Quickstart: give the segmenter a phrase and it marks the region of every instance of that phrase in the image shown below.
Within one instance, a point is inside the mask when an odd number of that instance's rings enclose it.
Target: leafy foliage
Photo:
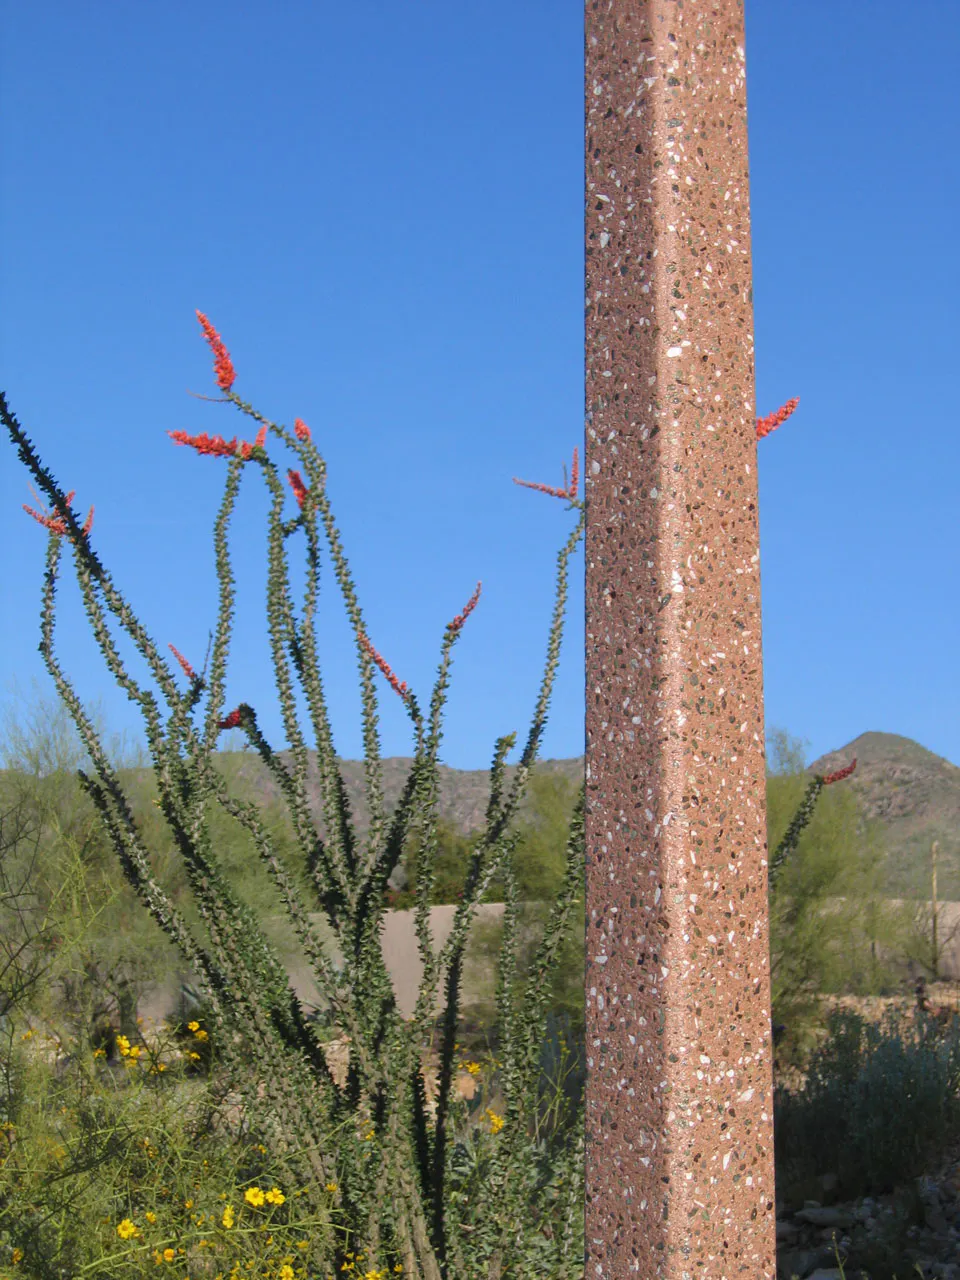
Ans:
[[[539,1105],[539,1051],[544,1031],[546,990],[582,882],[585,796],[581,786],[565,843],[563,884],[550,910],[520,1002],[516,945],[520,919],[512,823],[537,755],[560,651],[569,561],[584,531],[585,505],[577,499],[577,463],[569,487],[530,486],[567,500],[581,515],[557,557],[557,588],[545,670],[528,739],[508,789],[503,768],[517,735],[505,734],[494,747],[486,828],[472,848],[452,933],[437,957],[430,936],[429,907],[434,894],[440,723],[453,644],[479,597],[479,587],[445,632],[429,718],[369,641],[327,496],[326,465],[299,419],[292,431],[266,420],[232,391],[235,371],[218,334],[199,312],[226,399],[260,424],[254,443],[171,432],[175,442],[228,461],[224,496],[214,529],[219,603],[216,630],[201,674],[171,645],[187,683],[186,691],[104,568],[91,544],[92,510],[83,528],[0,393],[0,418],[53,511],[33,514],[49,533],[39,649],[90,760],[77,774],[139,907],[180,951],[208,1005],[224,1075],[246,1093],[288,1179],[302,1185],[307,1205],[320,1212],[330,1185],[352,1249],[330,1243],[323,1264],[337,1272],[352,1267],[358,1244],[375,1271],[385,1259],[426,1280],[475,1275],[478,1257],[491,1275],[525,1265],[522,1246],[543,1185],[530,1186],[529,1131]],[[488,1239],[464,1254],[457,1204],[451,1201],[452,1085],[465,952],[473,914],[499,873],[506,903],[497,990],[503,1106],[485,1188]],[[179,904],[159,874],[149,829],[55,652],[56,591],[64,539],[71,547],[84,606],[108,669],[143,715],[157,798],[190,899]],[[291,763],[283,762],[260,732],[255,709],[244,702],[225,715],[226,663],[236,595],[227,535],[244,471],[259,471],[272,495],[268,534],[268,632]],[[354,632],[361,669],[369,833],[360,845],[337,764],[318,664],[315,623],[320,567],[320,521]],[[285,910],[302,953],[351,1047],[345,1084],[339,1084],[257,912],[239,893],[227,860],[241,845],[226,833],[231,821],[241,829]],[[424,978],[413,1019],[400,1018],[379,940],[387,884],[411,837],[416,841],[416,924]],[[220,731],[237,727],[270,771],[287,807],[300,867],[295,871],[262,810],[231,793],[213,751]],[[378,667],[405,704],[416,732],[416,755],[403,795],[389,823],[384,815],[374,680]],[[428,1116],[419,1055],[434,1023],[432,1009],[441,973],[446,987],[435,1112]],[[307,746],[298,718],[296,683],[305,701],[318,755],[326,836],[321,839],[306,799]],[[305,474],[286,473],[300,513],[283,520],[285,491],[266,445],[269,434],[295,451]],[[298,533],[304,538],[308,579],[300,618],[294,612],[286,543]],[[165,704],[121,656],[108,627],[109,618],[121,625]],[[310,922],[310,909],[324,913],[344,962],[337,972]],[[576,1268],[578,1250],[566,1231],[548,1263],[558,1276],[563,1258]],[[126,1068],[142,1057],[118,1037]],[[331,1136],[354,1126],[364,1131],[353,1140]]]
[[[877,870],[884,853],[879,824],[864,824],[852,791],[841,785],[822,789],[811,817],[773,886],[770,905],[771,986],[774,1021],[785,1024],[790,1031],[781,1056],[796,1061],[811,1046],[819,1017],[818,994],[843,991],[873,995],[897,984],[896,957],[902,953],[907,921],[904,911],[882,898]],[[811,777],[803,772],[803,746],[782,731],[775,731],[768,752],[767,805],[768,848],[775,849],[802,801]]]
[[[828,1019],[827,1036],[811,1056],[805,1088],[801,1091],[778,1090],[775,1100],[775,1142],[779,1168],[796,1180],[828,1169],[839,1174],[844,1198],[884,1194],[920,1175],[931,1155],[941,1155],[960,1130],[960,1028],[955,1024],[945,1036],[930,1017],[905,1027],[891,1010],[879,1025],[868,1023],[854,1012],[837,1010]]]

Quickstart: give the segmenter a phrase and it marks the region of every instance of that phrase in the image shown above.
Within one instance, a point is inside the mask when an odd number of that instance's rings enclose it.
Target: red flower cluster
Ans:
[[[193,437],[183,431],[168,431],[167,433],[177,444],[193,446],[201,455],[236,457],[248,460],[254,448],[260,448],[266,443],[267,427],[262,425],[253,444],[239,440],[235,437],[229,442],[219,435],[211,438],[205,432]]]
[[[215,371],[219,387],[225,391],[230,391],[235,380],[236,374],[230,357],[219,335],[205,315],[197,309],[196,314],[215,358]]]
[[[773,431],[787,419],[795,410],[799,403],[799,397],[793,397],[774,413],[763,419],[757,417],[756,426],[756,437],[758,441]]]
[[[241,712],[239,707],[231,712],[228,716],[218,722],[218,727],[222,730],[234,728],[240,725]]]
[[[409,696],[409,691],[406,682],[400,683],[387,663],[374,648],[369,640],[365,635],[361,635],[360,639],[363,646],[374,660],[388,680],[395,691],[406,701]]]
[[[823,778],[823,784],[826,786],[849,777],[855,770],[857,762],[855,757],[850,765]]]
[[[191,665],[179,652],[171,643],[167,645],[176,658],[188,679],[192,681],[197,678],[195,673]]]
[[[50,513],[37,512],[25,504],[22,504],[24,510],[42,525],[58,535],[64,535],[67,531],[65,521],[59,516],[55,517]],[[92,505],[82,529],[84,536],[88,535],[92,528],[94,508]],[[68,506],[72,500],[76,490],[68,492],[65,502]]]
[[[579,476],[578,452],[575,446],[573,453],[571,480],[569,485],[563,489],[556,488],[533,482],[526,482],[513,477],[515,483],[555,496],[572,500],[576,498]]]
[[[466,605],[464,611],[455,618],[448,626],[448,630],[458,631],[461,629],[466,618],[474,610],[479,598],[482,584],[478,582],[475,592]]]
[[[288,470],[288,478],[289,482],[298,502],[298,506],[302,509],[308,491],[305,486],[299,471]]]
[[[297,438],[302,441],[310,440],[311,436],[310,428],[301,419],[297,418],[294,424],[294,430]]]

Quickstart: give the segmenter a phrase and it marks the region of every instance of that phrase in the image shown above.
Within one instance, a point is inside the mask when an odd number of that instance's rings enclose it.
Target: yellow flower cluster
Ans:
[[[489,1118],[491,1129],[491,1133],[495,1134],[501,1131],[504,1125],[504,1121],[502,1117],[497,1114],[491,1109],[487,1108],[485,1113]]]
[[[348,1251],[345,1255],[346,1260],[341,1266],[341,1272],[356,1273],[359,1280],[361,1273],[356,1270],[357,1264],[365,1258],[365,1253],[360,1253],[356,1255]],[[371,1269],[362,1274],[362,1280],[386,1280],[389,1274],[388,1269],[384,1268],[379,1270]],[[402,1273],[403,1269],[402,1264],[397,1264],[394,1268],[394,1273]]]
[[[265,1202],[277,1205],[283,1204],[286,1198],[278,1187],[274,1187],[265,1193],[259,1186],[254,1186],[247,1189],[245,1193],[245,1198],[247,1202],[256,1207],[262,1206]]]
[[[131,1046],[128,1037],[118,1034],[116,1038],[117,1047],[126,1067],[134,1069],[140,1060],[143,1048],[139,1045]],[[153,1063],[150,1069],[152,1073],[159,1073],[166,1070],[166,1064],[157,1061]],[[96,1049],[93,1057],[103,1056],[103,1049]]]
[[[141,1050],[140,1046],[131,1046],[129,1039],[123,1035],[117,1035],[116,1040],[118,1049],[122,1057],[135,1063],[140,1056]]]

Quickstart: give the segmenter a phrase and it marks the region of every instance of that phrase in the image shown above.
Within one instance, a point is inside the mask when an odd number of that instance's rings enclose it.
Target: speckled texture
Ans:
[[[683,4],[673,0],[588,0],[586,7],[586,428],[587,1106],[587,1277],[711,1280],[776,1276],[759,557],[743,8],[738,0]]]

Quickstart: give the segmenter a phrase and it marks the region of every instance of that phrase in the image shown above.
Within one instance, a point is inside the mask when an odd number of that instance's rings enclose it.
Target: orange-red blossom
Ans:
[[[167,433],[178,445],[189,445],[203,455],[240,457],[248,461],[254,448],[262,447],[266,439],[267,427],[262,425],[253,444],[243,441],[239,442],[235,436],[230,442],[218,435],[211,438],[205,432],[192,437],[185,431],[168,431]]]
[[[522,481],[514,477],[513,482],[555,496],[575,499],[577,494],[579,474],[578,465],[578,452],[575,446],[573,453],[571,480],[569,486],[563,489],[547,486],[539,483]]]
[[[757,418],[756,425],[756,439],[760,440],[777,428],[794,412],[799,403],[799,397],[794,397],[788,401],[776,411],[765,418]]]
[[[850,765],[823,778],[823,784],[828,785],[844,779],[848,777],[854,772],[858,760],[855,757]]]
[[[197,309],[196,314],[215,358],[215,371],[219,387],[225,391],[230,391],[236,376],[232,361],[219,335],[205,315]]]
[[[62,517],[36,511],[25,504],[22,504],[24,510],[42,525],[58,535],[64,535],[67,531],[65,522]],[[92,505],[82,529],[83,535],[88,535],[92,528],[94,508]],[[68,492],[65,501],[68,506],[72,500],[76,490]]]
[[[374,648],[366,635],[361,634],[360,640],[362,645],[373,659],[387,679],[391,686],[405,702],[411,694],[405,681],[399,682],[392,670],[385,660]],[[482,584],[478,582],[476,589],[462,612],[449,624],[447,629],[456,632],[461,629],[467,617],[474,609],[479,599]]]
[[[167,645],[176,658],[188,679],[192,681],[196,679],[196,675],[191,665],[180,653],[172,643]]]
[[[299,471],[288,470],[288,479],[299,506],[301,510],[308,491],[305,486]]]

